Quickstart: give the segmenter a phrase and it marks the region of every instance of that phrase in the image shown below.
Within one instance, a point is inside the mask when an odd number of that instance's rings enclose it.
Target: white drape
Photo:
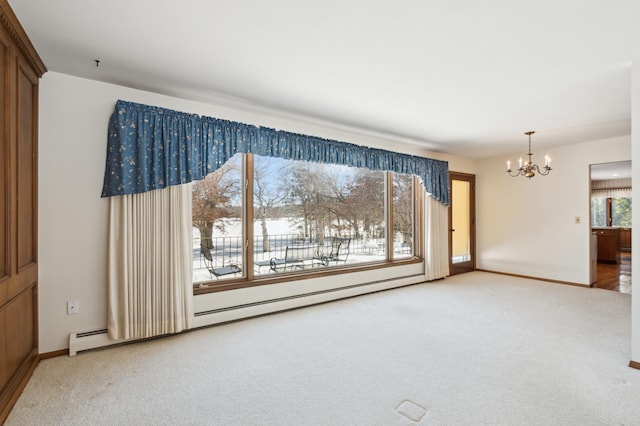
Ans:
[[[110,197],[109,257],[108,262],[108,332],[111,339],[143,338],[182,331],[191,327],[193,315],[192,268],[191,185],[178,185],[139,194]]]
[[[425,236],[425,279],[429,281],[445,277],[449,275],[448,225],[448,207],[444,205],[427,194],[425,197],[425,224],[424,228]]]

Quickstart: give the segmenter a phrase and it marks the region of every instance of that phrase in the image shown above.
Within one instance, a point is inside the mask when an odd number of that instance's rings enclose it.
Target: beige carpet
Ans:
[[[7,421],[8,425],[345,425],[447,425],[487,424],[640,425],[640,371],[627,367],[630,356],[630,295],[603,290],[581,288],[477,272],[433,282],[200,330],[177,336],[42,361]]]

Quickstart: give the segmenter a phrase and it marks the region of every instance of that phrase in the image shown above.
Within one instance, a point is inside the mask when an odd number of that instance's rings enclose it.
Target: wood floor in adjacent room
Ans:
[[[621,292],[631,294],[631,252],[621,252],[619,264],[613,264],[597,263],[597,280],[593,287]]]

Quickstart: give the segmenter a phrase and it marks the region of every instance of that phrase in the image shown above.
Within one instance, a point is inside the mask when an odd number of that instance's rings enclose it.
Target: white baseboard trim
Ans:
[[[517,274],[513,273],[490,270],[479,268],[477,268],[476,271],[496,274],[516,277],[548,282],[574,286],[583,287],[589,287],[592,285],[582,283],[572,282],[559,280],[547,278],[532,276]]]

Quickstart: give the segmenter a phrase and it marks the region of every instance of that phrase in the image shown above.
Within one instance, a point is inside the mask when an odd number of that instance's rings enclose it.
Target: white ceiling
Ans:
[[[378,0],[268,1],[226,0],[8,0],[49,70],[202,101],[249,104],[285,113],[293,113],[387,135],[434,150],[478,158],[527,150],[525,131],[534,129],[533,146],[545,147],[630,134],[630,63],[640,57],[640,0],[540,0],[532,1],[510,0]]]
[[[596,164],[591,165],[590,169],[591,179],[596,180],[628,179],[632,177],[632,170],[631,161],[622,161],[620,162],[615,162]]]

